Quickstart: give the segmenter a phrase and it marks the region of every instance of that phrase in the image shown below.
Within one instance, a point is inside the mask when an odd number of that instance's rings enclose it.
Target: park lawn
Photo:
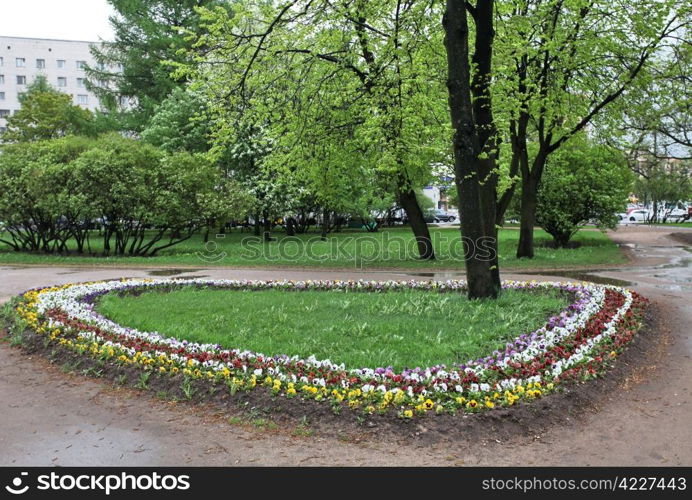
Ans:
[[[385,292],[252,290],[236,291],[189,287],[169,292],[151,291],[138,295],[107,294],[97,302],[97,311],[122,325],[191,341],[218,344],[224,347],[259,352],[267,355],[288,354],[306,358],[311,355],[345,364],[349,368],[392,366],[398,369],[467,362],[488,355],[522,333],[528,333],[544,325],[547,318],[563,309],[569,302],[568,294],[556,291],[539,291],[505,290],[498,300],[468,300],[463,293],[443,293],[415,290]]]
[[[330,234],[325,242],[315,232],[289,237],[278,231],[274,233],[275,241],[265,243],[250,233],[236,230],[226,235],[212,237],[206,245],[199,234],[152,257],[108,257],[70,254],[66,255],[50,255],[35,253],[16,252],[0,242],[0,264],[89,265],[118,267],[137,266],[162,267],[272,267],[379,269],[464,269],[463,250],[458,228],[433,228],[431,234],[437,257],[433,262],[418,260],[413,236],[409,228],[392,228],[373,233],[352,230]],[[540,269],[585,268],[606,264],[612,265],[626,261],[617,246],[603,233],[593,230],[582,230],[573,238],[580,246],[574,249],[553,249],[545,246],[552,238],[542,230],[535,229],[536,247],[534,259],[516,259],[515,254],[519,231],[508,228],[499,231],[500,269]],[[101,240],[94,234],[91,248],[97,253],[100,249]]]

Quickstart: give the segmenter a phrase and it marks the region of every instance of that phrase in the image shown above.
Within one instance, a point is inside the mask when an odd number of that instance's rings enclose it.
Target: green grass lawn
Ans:
[[[520,334],[532,331],[542,326],[548,317],[564,308],[570,298],[556,291],[531,292],[507,290],[495,301],[470,301],[461,293],[440,293],[412,290],[379,293],[332,291],[237,291],[184,288],[170,292],[150,291],[138,296],[109,294],[101,298],[96,308],[99,312],[123,325],[201,343],[216,343],[228,348],[248,349],[270,355],[285,354],[307,357],[313,353],[318,359],[330,359],[350,367],[421,367],[444,363],[463,363],[489,354]]]
[[[464,269],[460,231],[456,228],[430,228],[437,256],[435,262],[419,261],[416,257],[415,242],[409,228],[383,229],[375,234],[354,230],[330,234],[327,241],[320,241],[318,234],[313,232],[288,238],[283,232],[275,232],[276,240],[266,244],[247,232],[241,233],[237,230],[222,237],[213,237],[206,245],[198,235],[153,257],[111,257],[68,255],[48,255],[15,252],[0,243],[0,264],[30,264],[131,266],[208,267],[214,266],[245,267],[277,266],[282,267],[450,269]],[[516,229],[502,229],[499,235],[500,266],[504,269],[533,269],[587,267],[605,264],[616,264],[626,261],[617,246],[605,235],[598,231],[581,230],[574,238],[581,246],[575,249],[554,249],[543,246],[552,239],[542,230],[536,229],[536,254],[534,260],[516,259],[515,254],[519,233]],[[94,234],[92,244],[93,251],[99,251],[100,240]]]

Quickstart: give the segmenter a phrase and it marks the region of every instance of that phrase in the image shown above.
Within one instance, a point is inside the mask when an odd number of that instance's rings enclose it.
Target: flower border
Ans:
[[[98,314],[94,309],[94,302],[101,295],[112,292],[137,293],[154,289],[172,289],[192,286],[221,288],[231,290],[261,289],[302,290],[340,290],[358,292],[381,292],[404,289],[415,289],[441,293],[466,291],[465,281],[268,281],[181,279],[126,279],[113,281],[94,282],[31,290],[20,296],[15,311],[32,331],[63,347],[80,354],[126,366],[134,366],[160,376],[182,376],[186,380],[203,380],[213,385],[224,384],[232,394],[262,386],[278,397],[329,401],[336,409],[344,405],[368,414],[394,411],[403,419],[426,413],[471,412],[513,405],[520,401],[531,401],[557,389],[563,382],[577,378],[586,379],[600,375],[632,339],[639,328],[646,299],[625,288],[587,283],[503,281],[503,288],[524,290],[559,289],[573,297],[575,301],[535,332],[520,335],[490,356],[455,366],[440,365],[396,371],[391,368],[349,368],[331,361],[283,355],[272,356],[239,349],[225,349],[213,344],[200,344],[124,327]]]

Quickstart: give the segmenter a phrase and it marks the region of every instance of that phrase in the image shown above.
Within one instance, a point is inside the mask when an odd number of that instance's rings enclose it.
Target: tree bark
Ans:
[[[458,193],[461,222],[461,234],[465,243],[464,250],[469,298],[496,298],[499,292],[498,282],[499,272],[493,272],[493,261],[480,256],[476,250],[477,245],[485,239],[494,237],[495,207],[489,200],[489,190],[483,191],[481,184],[488,179],[487,174],[488,163],[478,157],[486,146],[479,136],[479,124],[473,119],[492,120],[491,115],[474,117],[471,93],[471,73],[469,61],[469,32],[465,0],[447,0],[443,24],[446,32],[445,45],[447,53],[449,102],[451,120],[454,133],[453,144],[456,188]],[[476,14],[476,25],[485,34],[476,38],[476,54],[485,64],[490,56],[492,43],[492,0],[478,0]],[[485,95],[483,106],[488,107],[481,114],[489,112],[489,96]],[[474,93],[483,94],[483,88],[476,88]],[[479,81],[474,78],[474,84],[479,86]],[[493,231],[488,233],[492,223]]]
[[[272,228],[271,220],[268,214],[267,212],[263,213],[263,238],[265,242],[267,242],[272,241],[271,232],[271,226]]]
[[[323,212],[322,222],[321,227],[321,240],[324,241],[328,238],[327,237],[329,226],[329,211],[325,209]]]
[[[520,235],[516,254],[517,258],[534,258],[534,239],[533,237],[536,220],[537,196],[538,192],[538,178],[530,173],[522,176],[521,208],[520,225]]]
[[[296,232],[296,223],[295,218],[291,216],[286,219],[286,235],[289,236],[295,236]]]
[[[420,207],[414,190],[410,188],[399,192],[398,200],[401,206],[405,211],[416,240],[420,260],[435,260],[434,250],[428,226],[425,220],[423,212]]]

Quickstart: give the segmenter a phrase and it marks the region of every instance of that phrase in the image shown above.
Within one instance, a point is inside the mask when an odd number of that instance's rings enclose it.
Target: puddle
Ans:
[[[587,281],[600,284],[619,286],[634,286],[634,282],[613,278],[608,278],[591,274],[587,272],[581,271],[527,272],[520,272],[512,271],[511,274],[516,274],[540,276],[552,276],[561,277],[581,281]],[[464,278],[465,274],[456,272],[416,272],[414,273],[406,273],[407,276],[426,277],[436,279],[445,279]]]
[[[586,281],[600,284],[618,286],[634,286],[636,283],[630,281],[613,278],[604,277],[592,274],[582,271],[554,271],[552,272],[542,272],[532,273],[528,272],[518,273],[516,274],[527,274],[539,276],[550,276],[563,277],[580,281]]]
[[[170,269],[161,269],[149,271],[146,273],[152,276],[173,276],[196,271],[193,269],[178,269],[172,268]]]
[[[657,269],[670,269],[688,267],[692,264],[692,259],[686,258],[677,258],[667,264],[660,265],[655,267]]]
[[[671,291],[682,291],[686,289],[691,287],[686,287],[682,285],[655,285],[657,289],[658,288]]]
[[[465,277],[465,273],[451,271],[449,272],[413,272],[403,273],[407,276],[426,277],[436,279],[448,279],[463,278]]]

